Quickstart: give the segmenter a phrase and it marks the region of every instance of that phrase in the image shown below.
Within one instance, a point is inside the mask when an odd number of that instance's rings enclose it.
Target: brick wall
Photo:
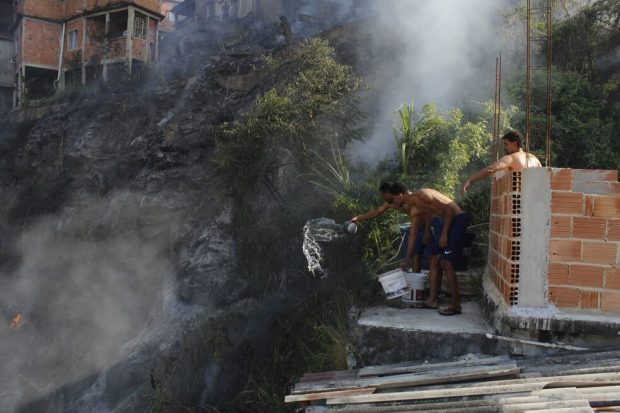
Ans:
[[[62,28],[62,24],[39,20],[35,20],[26,18],[21,22],[24,26],[24,45],[22,55],[24,64],[43,65],[57,68],[60,49],[60,41]]]
[[[489,243],[489,261],[488,266],[490,278],[501,294],[505,302],[514,305],[518,298],[519,268],[521,220],[521,174],[517,172],[499,173],[497,178],[492,182]]]
[[[558,307],[586,309],[619,312],[620,308],[620,263],[619,259],[620,245],[620,190],[617,171],[555,169],[551,170],[551,221],[549,249],[548,283],[550,301]]]
[[[549,176],[549,181],[541,189],[549,192],[546,196],[522,197],[521,186],[528,183],[519,172],[498,173],[492,184],[489,239],[490,243],[488,269],[489,277],[502,296],[505,303],[512,306],[519,304],[519,291],[528,288],[523,283],[532,283],[541,281],[538,273],[522,274],[525,264],[535,263],[535,268],[542,268],[541,275],[547,279],[540,297],[560,308],[608,312],[620,312],[620,188],[617,171],[537,168],[537,171],[524,171],[539,183],[541,176]],[[527,258],[523,254],[528,246],[522,243],[522,226],[528,218],[544,222],[527,235],[534,234],[536,239],[543,239],[548,248],[527,249]],[[530,212],[543,210],[549,220],[539,216],[533,217]],[[535,209],[528,203],[537,204]]]
[[[64,0],[47,0],[43,1],[39,0],[21,0],[17,5],[16,10],[18,14],[35,17],[38,17],[56,20],[60,21],[64,16]]]

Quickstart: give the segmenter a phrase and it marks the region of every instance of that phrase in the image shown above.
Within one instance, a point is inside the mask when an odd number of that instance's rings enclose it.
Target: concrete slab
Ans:
[[[480,306],[475,302],[464,302],[462,305],[462,314],[451,316],[443,316],[439,314],[437,310],[424,309],[420,308],[395,308],[382,306],[368,308],[362,311],[358,319],[358,325],[365,326],[398,329],[408,331],[419,331],[453,333],[474,333],[483,334],[487,332],[492,332],[489,326],[484,322]]]
[[[436,310],[417,308],[397,308],[398,302],[391,306],[385,305],[361,309],[353,308],[349,315],[349,320],[351,343],[351,353],[355,358],[357,367],[421,360],[435,361],[448,360],[470,354],[502,355],[507,353],[507,344],[487,338],[485,334],[494,332],[485,322],[479,304],[473,301],[461,303],[463,311],[461,315],[449,316],[442,316]]]

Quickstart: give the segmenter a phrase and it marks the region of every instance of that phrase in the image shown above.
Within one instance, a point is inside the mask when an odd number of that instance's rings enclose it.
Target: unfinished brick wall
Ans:
[[[16,12],[20,15],[45,18],[56,20],[60,21],[64,16],[64,10],[65,6],[63,0],[48,0],[44,1],[38,0],[20,0],[16,6]]]
[[[548,280],[550,301],[558,307],[601,310],[606,311],[620,311],[620,263],[619,259],[620,243],[620,189],[617,171],[553,169],[551,174],[551,228],[549,250]]]
[[[492,185],[491,198],[488,271],[490,279],[501,295],[504,302],[511,306],[551,303],[560,308],[620,312],[620,188],[617,171],[587,170],[548,168],[535,168],[521,172],[498,173]]]
[[[521,224],[521,172],[498,174],[497,179],[492,182],[490,220],[489,245],[489,261],[488,266],[490,278],[501,294],[505,302],[513,306],[518,298],[519,267]]]
[[[33,64],[43,66],[47,66],[51,69],[57,68],[58,64],[62,26],[57,23],[27,18],[21,21],[24,26],[23,53],[22,57],[24,64]]]

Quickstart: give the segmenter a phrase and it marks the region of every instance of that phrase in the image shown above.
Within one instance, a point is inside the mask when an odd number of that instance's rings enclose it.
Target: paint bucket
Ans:
[[[402,300],[406,302],[413,303],[422,302],[424,299],[425,287],[425,283],[428,277],[427,274],[421,273],[410,272],[406,272],[404,275],[408,288],[407,293],[402,296]]]
[[[386,295],[386,299],[391,299],[399,297],[407,293],[408,289],[406,280],[405,279],[404,273],[401,269],[397,269],[385,273],[380,275],[378,278],[381,284]]]

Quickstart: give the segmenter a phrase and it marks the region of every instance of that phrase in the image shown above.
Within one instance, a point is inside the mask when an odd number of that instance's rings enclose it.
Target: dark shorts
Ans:
[[[430,241],[426,246],[422,243],[424,235],[425,229],[425,224],[421,223],[418,228],[415,241],[414,251],[413,256],[417,255],[422,256],[422,255],[429,256],[437,255],[441,252],[438,243],[439,237],[442,224],[442,220],[438,217],[434,217],[431,223],[431,237]]]
[[[448,232],[447,246],[441,250],[441,259],[447,261],[453,262],[462,256],[463,249],[465,245],[467,236],[468,218],[466,213],[462,213],[454,217]]]

